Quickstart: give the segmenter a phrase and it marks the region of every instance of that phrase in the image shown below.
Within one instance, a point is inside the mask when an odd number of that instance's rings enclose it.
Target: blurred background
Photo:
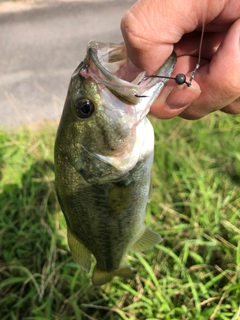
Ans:
[[[88,40],[96,40],[104,42],[121,42],[120,22],[124,13],[132,4],[134,0],[86,0],[64,1],[60,0],[24,1],[7,1],[0,0],[0,49],[1,53],[0,66],[0,128],[11,128],[26,124],[34,124],[44,120],[55,120],[60,118],[71,75],[79,63],[84,59]]]

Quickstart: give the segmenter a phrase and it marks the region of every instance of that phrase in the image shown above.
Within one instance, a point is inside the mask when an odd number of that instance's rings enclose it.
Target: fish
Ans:
[[[154,132],[151,124],[147,117],[151,105],[160,93],[167,79],[150,79],[145,77],[145,72],[141,72],[131,83],[123,79],[127,66],[127,55],[124,42],[119,44],[90,41],[88,45],[85,59],[78,65],[71,78],[64,107],[56,135],[54,151],[56,193],[67,224],[67,236],[69,248],[74,259],[85,271],[89,272],[94,257],[96,262],[92,275],[92,285],[100,286],[110,281],[116,276],[130,279],[134,278],[134,272],[125,262],[126,255],[130,252],[137,252],[149,249],[161,241],[161,236],[144,225],[147,204],[151,197],[151,175],[154,153]],[[176,61],[176,55],[174,51],[157,73],[169,77],[173,71]]]

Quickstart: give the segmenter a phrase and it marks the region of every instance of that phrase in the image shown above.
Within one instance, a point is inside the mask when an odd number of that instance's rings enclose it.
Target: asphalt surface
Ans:
[[[91,1],[49,1],[36,4],[25,10],[24,6],[19,11],[0,10],[0,128],[8,128],[17,127],[25,124],[30,125],[43,120],[56,120],[60,118],[71,74],[85,56],[88,40],[95,40],[105,42],[121,42],[120,22],[124,13],[135,1],[118,0],[106,1]]]

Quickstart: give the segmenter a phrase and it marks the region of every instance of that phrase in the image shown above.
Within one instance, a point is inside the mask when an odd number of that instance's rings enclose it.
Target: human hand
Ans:
[[[183,72],[189,79],[198,61],[201,29],[205,23],[205,33],[203,38],[200,67],[197,72],[191,86],[179,85],[173,80],[169,80],[161,93],[151,108],[151,114],[159,118],[168,119],[178,115],[187,119],[198,119],[214,111],[219,110],[233,114],[240,113],[240,0],[224,0],[220,1],[206,0],[197,1],[187,0],[177,1],[179,0],[139,0],[127,11],[122,20],[121,29],[126,45],[129,60],[126,78],[130,80],[140,71],[145,70],[149,76],[154,74],[169,56],[173,50],[176,52],[178,59],[173,76]]]

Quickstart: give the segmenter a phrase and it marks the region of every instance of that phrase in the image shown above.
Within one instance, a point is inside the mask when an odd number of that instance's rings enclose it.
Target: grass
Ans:
[[[153,179],[153,198],[147,210],[146,223],[163,236],[163,242],[147,252],[128,255],[128,262],[136,271],[136,278],[130,282],[115,279],[101,288],[91,286],[90,274],[85,274],[72,260],[66,242],[66,225],[57,201],[54,186],[53,159],[53,146],[56,126],[48,125],[37,131],[25,129],[15,132],[0,131],[0,259],[0,320],[36,320],[51,319],[55,320],[108,319],[151,320],[155,319],[178,320],[213,320],[240,319],[240,156],[240,117],[216,113],[201,120],[194,122],[177,119],[165,121],[154,120],[156,139]]]

